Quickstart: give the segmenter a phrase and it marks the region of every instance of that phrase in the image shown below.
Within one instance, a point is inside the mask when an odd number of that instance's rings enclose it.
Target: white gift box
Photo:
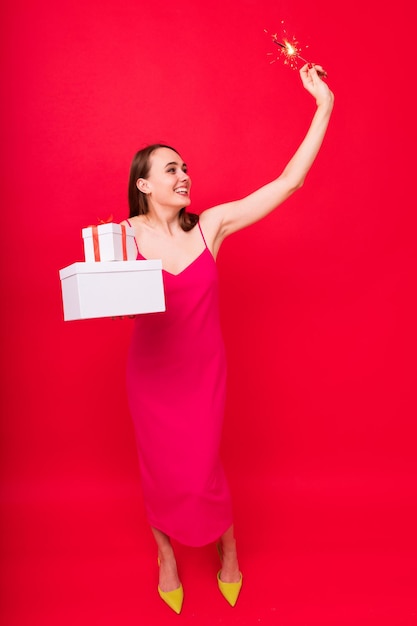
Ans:
[[[92,227],[82,228],[82,234],[84,245],[84,254],[86,262],[125,261],[135,260],[137,256],[137,251],[133,227],[125,226],[125,256],[124,253],[122,225],[114,223],[107,223]],[[96,258],[94,242],[95,235],[94,234],[95,229],[97,229],[97,238],[98,242],[99,258]]]
[[[104,262],[77,262],[60,270],[64,315],[64,321],[84,319],[131,315],[165,311],[165,302],[162,273],[162,260],[140,260],[138,261]]]

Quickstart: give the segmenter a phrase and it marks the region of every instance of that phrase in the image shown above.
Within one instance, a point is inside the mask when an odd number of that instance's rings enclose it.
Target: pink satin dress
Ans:
[[[232,524],[232,510],[229,490],[219,455],[219,450],[225,404],[226,370],[225,353],[219,319],[218,280],[215,260],[206,245],[204,251],[180,273],[175,275],[163,270],[166,305],[166,312],[136,316],[128,358],[127,375],[128,401],[135,428],[145,507],[150,525],[185,545],[201,546],[217,540]],[[144,258],[138,249],[138,259]]]

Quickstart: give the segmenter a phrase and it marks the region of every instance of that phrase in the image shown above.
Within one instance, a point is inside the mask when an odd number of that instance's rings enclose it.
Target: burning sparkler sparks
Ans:
[[[285,39],[281,43],[278,39],[276,34],[272,36],[273,42],[280,47],[281,54],[285,57],[284,63],[290,65],[291,68],[296,67],[297,59],[299,59],[307,63],[309,62],[299,54],[299,49],[297,46],[298,42],[294,40],[291,42]]]
[[[300,53],[301,49],[295,37],[287,38],[286,32],[284,29],[284,35],[281,42],[279,39],[277,33],[272,35],[272,41],[280,48],[280,54],[284,59],[284,64],[288,65],[293,69],[298,69],[298,60],[300,60],[311,65]],[[321,77],[326,77],[327,73],[323,70],[317,70],[318,75]],[[273,63],[279,58],[277,57],[270,62]],[[265,30],[266,34],[269,31]],[[273,53],[267,53],[271,55]]]

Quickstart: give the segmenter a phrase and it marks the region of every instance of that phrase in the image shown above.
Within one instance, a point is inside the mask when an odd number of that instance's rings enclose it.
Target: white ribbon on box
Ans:
[[[111,222],[88,227],[82,229],[82,234],[84,245],[85,262],[128,261],[137,260],[137,250],[135,241],[134,228]]]

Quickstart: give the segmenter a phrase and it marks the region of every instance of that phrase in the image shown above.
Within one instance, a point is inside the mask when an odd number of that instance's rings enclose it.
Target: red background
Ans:
[[[415,142],[411,3],[402,0],[385,12],[377,2],[296,1],[188,2],[109,0],[46,2],[15,1],[3,3],[2,31],[2,314],[3,353],[2,470],[2,617],[7,626],[63,624],[164,624],[178,618],[185,624],[417,624],[416,549],[415,250]],[[282,19],[303,45],[306,58],[324,64],[337,99],[334,114],[324,145],[303,189],[264,221],[230,238],[220,251],[221,311],[230,371],[223,454],[234,497],[236,526],[245,586],[236,609],[229,609],[216,589],[216,558],[212,546],[199,550],[177,547],[186,600],[180,619],[158,600],[154,546],[144,518],[133,433],[125,396],[125,362],[132,321],[99,320],[63,323],[58,269],[82,259],[81,228],[111,215],[119,222],[127,216],[126,186],[131,157],[144,144],[161,140],[176,146],[190,167],[194,211],[244,195],[278,175],[306,131],[315,106],[294,72],[280,62],[271,64],[268,52],[276,52],[264,30],[278,31]]]

